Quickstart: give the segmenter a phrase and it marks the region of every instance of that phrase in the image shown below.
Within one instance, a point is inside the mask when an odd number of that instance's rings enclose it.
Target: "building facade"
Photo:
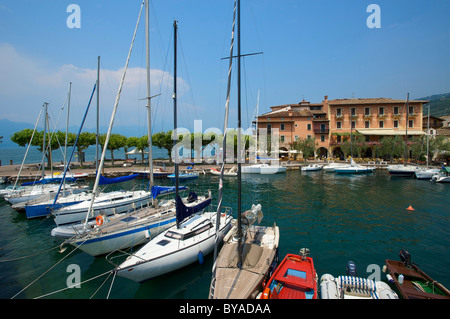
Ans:
[[[340,147],[352,133],[364,136],[365,143],[370,146],[366,151],[369,157],[375,157],[370,147],[377,145],[383,136],[401,136],[405,139],[405,134],[409,136],[417,136],[426,134],[422,131],[423,123],[423,107],[428,101],[416,101],[397,100],[385,98],[377,98],[339,99],[329,100],[327,95],[322,102],[313,104],[304,100],[297,104],[273,106],[270,112],[257,116],[257,128],[265,128],[270,132],[274,129],[278,129],[280,137],[280,148],[283,152],[292,150],[293,142],[300,139],[314,139],[315,149],[315,155],[321,157],[334,157],[343,158],[343,153]]]

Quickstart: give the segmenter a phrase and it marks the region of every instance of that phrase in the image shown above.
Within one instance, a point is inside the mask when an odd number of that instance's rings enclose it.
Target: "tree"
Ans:
[[[84,160],[83,162],[83,157],[82,155],[84,150],[85,150],[91,145],[95,145],[96,143],[96,134],[94,133],[86,132],[82,132],[79,137],[78,140],[76,147],[77,147],[77,153],[79,158],[80,164],[82,167]],[[100,144],[100,140],[99,138],[99,142]],[[103,144],[102,147],[103,149]]]
[[[309,157],[313,157],[315,152],[315,138],[299,138],[298,140],[292,143],[293,148],[298,151],[302,151],[304,157],[308,158]]]
[[[170,159],[171,157],[171,150],[173,146],[173,142],[171,137],[172,133],[172,131],[167,131],[169,132],[162,132],[156,133],[152,135],[152,144],[160,148],[168,150],[167,151]]]

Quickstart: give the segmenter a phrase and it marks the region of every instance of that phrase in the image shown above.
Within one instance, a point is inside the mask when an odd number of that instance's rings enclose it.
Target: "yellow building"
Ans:
[[[315,150],[318,157],[343,157],[339,145],[344,141],[343,137],[353,133],[358,133],[364,136],[367,145],[376,145],[382,137],[387,136],[407,136],[425,135],[422,130],[423,106],[429,101],[415,101],[397,100],[385,98],[377,98],[339,99],[329,100],[327,95],[322,102],[313,104],[304,100],[297,104],[273,106],[270,112],[257,116],[258,128],[265,128],[270,132],[275,128],[279,130],[280,138],[280,149],[286,151],[292,150],[292,143],[297,139],[315,138]],[[374,154],[368,154],[368,157],[374,157]]]

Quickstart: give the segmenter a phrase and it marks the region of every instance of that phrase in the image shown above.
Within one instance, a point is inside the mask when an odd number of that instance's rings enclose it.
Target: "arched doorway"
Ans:
[[[332,154],[333,157],[338,158],[341,160],[344,160],[344,154],[341,149],[340,147],[337,147],[333,149]]]
[[[328,156],[328,150],[324,147],[320,147],[316,150],[316,154],[320,159],[324,158],[327,158]]]

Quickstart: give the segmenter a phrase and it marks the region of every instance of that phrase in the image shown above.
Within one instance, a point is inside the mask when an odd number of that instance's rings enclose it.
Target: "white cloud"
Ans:
[[[74,106],[71,116],[73,123],[80,123],[83,114],[97,77],[97,69],[81,68],[71,64],[67,64],[51,68],[49,61],[41,61],[36,58],[17,51],[12,45],[5,43],[0,43],[0,105],[1,117],[9,120],[34,123],[39,112],[40,107],[44,101],[50,101],[51,106],[58,112],[66,98],[69,82],[72,82],[72,99]],[[127,71],[116,118],[114,125],[143,125],[145,120],[135,120],[139,116],[145,116],[145,101],[139,101],[146,96],[146,69],[139,67],[130,67]],[[106,122],[101,125],[108,125],[119,85],[123,72],[123,68],[116,70],[101,69],[100,78],[100,92],[102,113]],[[165,71],[156,69],[151,69],[151,95],[162,94],[158,99],[170,99],[171,104],[173,81],[172,75]],[[184,94],[190,89],[184,80],[179,78],[177,83],[179,95]],[[91,125],[86,124],[91,127],[95,119],[91,119]]]

